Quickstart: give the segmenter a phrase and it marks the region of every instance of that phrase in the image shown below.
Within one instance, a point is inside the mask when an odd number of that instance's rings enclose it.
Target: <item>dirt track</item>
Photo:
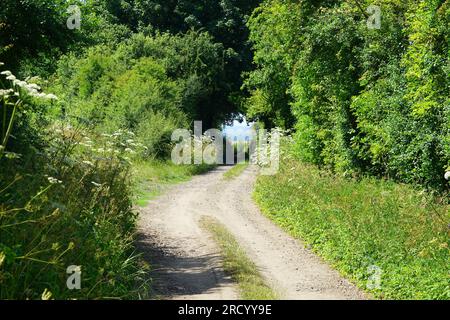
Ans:
[[[165,299],[206,299],[210,300],[239,299],[236,287],[220,268],[221,259],[216,246],[209,235],[199,227],[199,221],[202,216],[212,216],[221,221],[236,238],[260,270],[265,279],[283,299],[364,299],[364,295],[340,275],[307,249],[298,241],[292,238],[261,214],[251,198],[251,194],[256,176],[256,169],[251,167],[236,179],[229,181],[223,179],[223,173],[230,167],[221,167],[209,173],[195,177],[191,181],[174,187],[141,211],[139,246],[154,269],[153,275],[156,280],[153,285],[156,294]]]

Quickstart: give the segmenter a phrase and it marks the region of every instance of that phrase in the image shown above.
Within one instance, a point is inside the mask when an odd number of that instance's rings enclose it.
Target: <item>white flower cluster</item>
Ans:
[[[252,164],[255,164],[261,167],[265,167],[269,165],[273,162],[275,158],[279,157],[281,153],[280,146],[280,139],[285,136],[286,133],[287,132],[279,128],[275,128],[270,131],[267,131],[261,128],[256,134],[257,139],[252,143],[256,143],[253,151],[250,155],[250,160]]]
[[[7,90],[0,89],[0,97],[1,97],[9,98],[9,96],[15,93],[13,89],[5,89]]]
[[[444,176],[447,181],[450,180],[450,171],[447,171]]]
[[[47,178],[51,185],[52,184],[62,184],[62,181],[57,179],[53,177],[49,177]]]
[[[51,100],[59,100],[54,94],[46,94],[41,91],[41,87],[34,83],[29,82],[33,78],[28,78],[23,81],[16,78],[11,72],[12,71],[6,71],[0,72],[1,75],[5,76],[6,80],[11,81],[14,89],[0,90],[0,95],[8,99],[11,95],[20,96],[20,91],[16,89],[20,88],[26,92],[30,96],[42,99]],[[4,64],[0,63],[0,67]]]
[[[135,135],[133,132],[125,130],[119,129],[111,135],[105,134],[102,136],[107,137],[115,139],[120,141],[117,141],[124,151],[128,153],[132,154],[136,153],[135,149],[139,149],[141,148],[146,149],[146,147],[142,144],[134,140]]]
[[[101,138],[92,140],[88,135],[83,134],[83,139],[78,144],[86,149],[86,150],[95,153],[94,158],[89,158],[81,162],[83,164],[87,167],[94,168],[97,161],[112,161],[117,159],[129,163],[131,162],[129,156],[136,154],[139,151],[143,149],[147,149],[144,145],[134,140],[135,135],[133,132],[120,129],[110,134],[106,133],[101,134]]]

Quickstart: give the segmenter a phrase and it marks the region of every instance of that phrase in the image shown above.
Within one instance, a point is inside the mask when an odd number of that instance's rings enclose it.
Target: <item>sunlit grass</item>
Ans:
[[[231,233],[219,222],[215,219],[208,217],[203,217],[201,221],[202,227],[209,231],[221,249],[223,256],[223,266],[226,273],[230,274],[234,281],[236,281],[240,289],[240,294],[243,300],[272,300],[277,299],[277,296],[273,290],[266,284],[257,267],[248,257]]]
[[[162,193],[164,189],[171,185],[187,181],[193,176],[204,173],[212,169],[215,166],[203,165],[176,165],[169,161],[136,161],[133,165],[134,195],[134,204],[141,207],[145,207],[148,203],[150,201],[154,199]]]
[[[224,179],[229,180],[231,180],[241,175],[249,165],[248,163],[239,163],[241,164],[237,164],[234,166],[223,175]]]

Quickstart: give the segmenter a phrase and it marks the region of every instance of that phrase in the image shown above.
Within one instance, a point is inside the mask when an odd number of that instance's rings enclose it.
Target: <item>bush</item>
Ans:
[[[97,132],[113,132],[121,128],[135,132],[138,140],[145,145],[144,157],[162,159],[169,157],[172,148],[171,135],[175,129],[188,127],[194,120],[203,120],[205,129],[210,125],[219,123],[230,114],[222,105],[228,103],[222,95],[224,66],[223,61],[225,53],[222,44],[214,43],[208,34],[191,31],[184,35],[156,34],[152,36],[136,34],[121,45],[108,47],[102,45],[88,49],[82,59],[70,54],[60,60],[57,73],[51,87],[60,96],[62,113],[55,108],[52,117],[61,116],[89,126]]]
[[[186,124],[187,121],[183,119],[183,113],[176,117],[172,116],[171,117],[167,116],[161,112],[154,113],[147,113],[138,125],[137,132],[138,139],[145,147],[144,158],[149,158],[166,159],[170,158],[171,153],[173,146],[172,137],[172,133],[177,129],[183,128]]]
[[[36,98],[50,98],[54,100],[55,96],[42,93],[38,85],[16,79],[9,72],[4,72],[12,88],[0,91],[1,135],[0,168],[0,299],[59,299],[124,298],[141,297],[145,292],[144,270],[133,251],[133,238],[136,219],[136,214],[131,210],[130,165],[128,158],[133,146],[139,146],[131,138],[132,134],[121,130],[113,135],[97,136],[91,133],[89,138],[86,130],[76,129],[65,123],[55,124],[44,130],[46,116],[44,111],[39,118],[34,110],[48,106],[48,102],[37,103]],[[67,274],[65,270],[72,265],[82,266],[82,289],[71,291],[66,287]]]
[[[394,178],[398,181],[416,184],[441,192],[448,191],[448,185],[443,177],[445,170],[450,164],[448,117],[450,104],[448,86],[450,79],[448,70],[449,60],[448,25],[450,10],[449,1],[410,1],[401,3],[392,0],[362,1],[359,5],[343,1],[323,1],[318,4],[313,1],[290,1],[266,0],[254,13],[249,22],[257,69],[248,75],[246,83],[251,92],[248,109],[249,116],[267,124],[296,129],[297,155],[305,160],[346,176],[365,175]],[[360,10],[376,4],[382,9],[381,29],[368,29],[366,15]]]
[[[141,296],[144,272],[133,250],[133,239],[136,216],[131,210],[129,168],[124,151],[112,146],[118,142],[119,134],[113,140],[97,137],[94,146],[82,131],[66,125],[59,128],[53,127],[56,133],[47,132],[45,152],[33,155],[33,162],[24,166],[17,160],[2,160],[2,185],[0,213],[0,250],[2,257],[0,272],[0,299],[40,299],[44,291],[54,299],[131,298]],[[72,265],[82,266],[82,290],[69,291],[66,286],[66,269]]]

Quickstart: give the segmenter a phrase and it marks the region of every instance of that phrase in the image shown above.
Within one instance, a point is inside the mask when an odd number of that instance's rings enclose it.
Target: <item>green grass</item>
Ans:
[[[193,176],[204,173],[212,169],[214,166],[204,165],[176,165],[169,161],[138,161],[133,164],[133,173],[134,197],[133,201],[135,205],[142,207],[146,206],[148,202],[154,199],[162,193],[164,189],[171,185],[187,181]]]
[[[21,300],[48,299],[66,300],[77,299],[132,299],[147,298],[148,292],[147,268],[134,248],[137,214],[132,210],[129,165],[123,159],[125,153],[104,151],[75,143],[81,137],[88,137],[89,132],[64,126],[64,134],[49,129],[48,140],[49,146],[37,152],[23,153],[27,159],[22,162],[0,157],[0,235],[0,299],[17,299]],[[80,266],[81,273],[81,290],[69,290],[66,284],[68,277],[67,268],[73,265]],[[110,141],[106,138],[98,138],[95,145],[105,145]],[[120,139],[121,135],[116,135],[116,139]]]
[[[223,263],[225,272],[231,275],[232,279],[237,282],[240,289],[241,297],[245,300],[272,300],[277,299],[277,296],[273,290],[267,285],[259,272],[255,264],[251,261],[230,232],[220,223],[216,219],[208,217],[203,217],[201,221],[201,226],[211,233],[214,239],[220,247],[222,252],[224,261]]]
[[[284,161],[277,176],[259,176],[254,194],[255,199],[265,214],[294,236],[302,239],[344,275],[378,298],[391,299],[450,299],[449,272],[449,207],[444,200],[435,199],[423,192],[418,191],[407,185],[398,184],[390,181],[365,178],[359,181],[346,179],[290,159]],[[381,268],[381,286],[377,289],[367,290],[367,282],[371,274],[371,265]]]
[[[250,165],[247,163],[240,163],[242,164],[237,164],[234,166],[224,174],[224,179],[229,180],[231,180],[237,177],[243,173],[243,171]]]

